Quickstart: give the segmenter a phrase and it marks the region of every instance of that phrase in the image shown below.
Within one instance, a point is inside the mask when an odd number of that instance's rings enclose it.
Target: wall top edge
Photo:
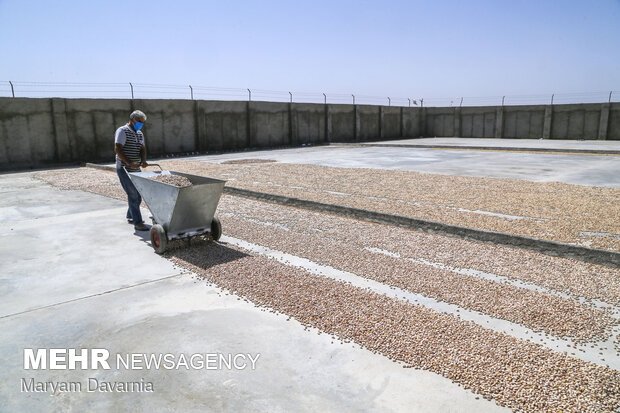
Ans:
[[[325,106],[325,103],[311,102],[279,102],[259,100],[251,100],[253,101],[241,100],[179,99],[158,99],[138,98],[134,99],[120,98],[75,98],[53,97],[12,97],[2,96],[0,101],[6,102],[13,101],[17,102],[34,101],[44,101],[57,100],[93,102],[94,101],[143,102],[182,102],[185,104],[189,102],[202,102],[217,103],[240,104],[270,104],[316,106]],[[457,109],[462,111],[467,110],[487,110],[500,108],[511,109],[543,109],[547,107],[558,108],[593,107],[597,106],[608,105],[615,109],[620,107],[620,102],[582,103],[557,104],[515,105],[506,105],[456,106],[449,107],[443,106],[417,106],[413,107],[398,105],[357,104],[347,103],[335,103],[327,102],[328,106],[350,107],[354,106],[362,108],[367,107],[382,107],[386,108],[418,110],[423,109],[432,110],[453,111]]]

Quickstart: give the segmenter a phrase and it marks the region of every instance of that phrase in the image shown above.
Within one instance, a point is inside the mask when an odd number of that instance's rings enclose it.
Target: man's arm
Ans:
[[[142,145],[140,148],[141,166],[144,168],[148,166],[148,164],[146,160],[147,158],[146,149],[145,145]]]
[[[128,160],[123,152],[123,147],[124,145],[117,143],[115,143],[115,152],[119,158],[123,162],[127,165],[132,168],[137,168],[140,166],[136,163],[133,163]],[[142,148],[141,150],[141,155],[142,153]]]

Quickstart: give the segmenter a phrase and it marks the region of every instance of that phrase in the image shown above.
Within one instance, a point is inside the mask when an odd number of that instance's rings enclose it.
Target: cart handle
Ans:
[[[154,163],[149,163],[147,167],[150,166],[155,166],[159,167],[161,171],[164,171],[162,167],[161,166],[161,165]],[[123,170],[124,168],[126,172],[128,172],[126,166],[123,166]]]
[[[161,167],[162,166],[156,163],[149,163],[147,167],[154,166],[155,166],[159,167],[162,172],[163,170],[163,168]]]

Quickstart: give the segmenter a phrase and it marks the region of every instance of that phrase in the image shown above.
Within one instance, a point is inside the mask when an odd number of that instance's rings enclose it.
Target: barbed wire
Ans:
[[[284,91],[261,89],[216,87],[212,86],[145,83],[32,82],[18,81],[0,81],[0,97],[77,98],[106,98],[133,99],[148,98],[218,100],[229,100],[233,101],[244,100],[280,102],[315,103],[367,104],[390,106],[402,106],[419,107],[426,106],[441,107],[519,105],[620,102],[620,91],[559,93],[555,94],[488,96],[426,97],[378,96],[321,92]]]

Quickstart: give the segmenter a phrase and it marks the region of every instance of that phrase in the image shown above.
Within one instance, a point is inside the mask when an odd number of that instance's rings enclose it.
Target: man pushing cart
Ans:
[[[146,231],[150,228],[144,224],[140,211],[140,205],[143,198],[152,214],[153,225],[150,229],[151,243],[156,252],[160,254],[167,250],[168,241],[175,239],[188,239],[192,237],[207,235],[217,241],[222,233],[221,224],[215,213],[226,181],[211,178],[171,171],[164,171],[158,163],[150,165],[159,167],[160,171],[141,172],[140,167],[150,166],[146,161],[146,148],[143,135],[140,129],[146,120],[146,115],[140,111],[134,111],[130,116],[130,122],[117,130],[115,137],[115,145],[117,173],[128,198],[127,220],[133,223],[136,231]],[[173,179],[158,179],[167,176],[183,178],[188,184],[184,186],[176,186]]]

